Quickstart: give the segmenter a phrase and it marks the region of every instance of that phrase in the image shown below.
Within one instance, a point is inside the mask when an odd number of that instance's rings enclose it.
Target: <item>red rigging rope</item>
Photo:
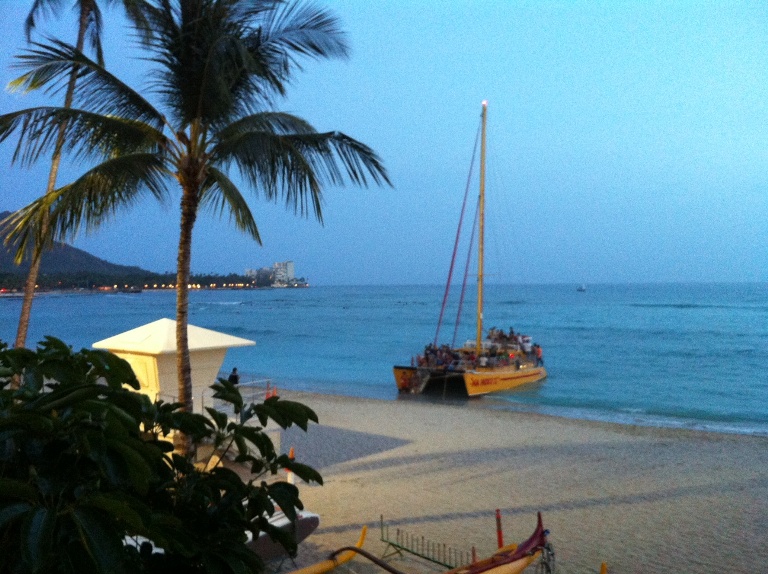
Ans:
[[[471,161],[465,192],[454,245],[452,257],[447,280],[443,300],[439,317],[434,341],[434,345],[438,347],[439,335],[444,314],[448,300],[454,267],[460,238],[462,225],[467,202],[475,159],[478,147],[478,143],[480,136],[480,128],[478,128]]]

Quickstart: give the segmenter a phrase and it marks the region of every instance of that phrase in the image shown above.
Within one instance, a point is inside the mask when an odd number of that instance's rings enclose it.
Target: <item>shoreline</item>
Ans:
[[[503,412],[538,415],[573,421],[664,430],[699,432],[730,436],[744,436],[768,438],[768,424],[763,423],[763,428],[759,428],[754,422],[744,423],[737,423],[730,421],[708,421],[639,413],[620,412],[602,413],[583,408],[542,405],[498,400],[492,396],[469,398],[442,399],[421,395],[401,395],[393,391],[393,397],[353,395],[336,392],[325,392],[308,388],[295,388],[295,381],[287,380],[281,381],[267,376],[253,380],[257,386],[265,380],[269,380],[288,393],[304,394],[345,399],[362,399],[400,403],[411,402],[419,404],[431,404],[442,406],[474,409],[481,412]],[[240,387],[246,388],[254,386],[245,381]],[[218,376],[226,376],[229,371],[223,372]],[[483,402],[496,400],[492,405]]]
[[[490,555],[496,548],[495,509],[501,509],[505,543],[523,541],[534,529],[536,512],[541,510],[557,554],[558,573],[596,572],[604,561],[612,572],[758,572],[768,561],[764,532],[768,529],[768,438],[684,429],[668,429],[562,418],[538,413],[473,409],[415,401],[392,401],[285,391],[282,398],[304,403],[317,412],[321,424],[310,426],[308,434],[296,428],[280,433],[281,450],[295,447],[297,460],[314,467],[324,476],[325,486],[298,484],[305,507],[321,515],[320,528],[300,546],[299,563],[326,556],[330,551],[354,543],[364,523],[370,528],[365,548],[380,557],[385,546],[380,540],[379,521],[381,514],[388,525],[462,551],[476,547],[479,558]],[[420,560],[397,560],[392,565],[405,571],[441,570]],[[347,566],[354,571],[375,572],[359,557]]]
[[[550,377],[540,386],[505,396],[508,410],[541,412],[572,418],[676,428],[694,428],[722,433],[768,436],[768,389],[761,365],[768,364],[768,351],[761,343],[760,312],[768,302],[766,290],[752,287],[741,289],[645,288],[631,287],[589,293],[589,299],[578,298],[573,289],[499,289],[489,295],[508,313],[539,314],[539,324],[523,330],[542,334]],[[254,372],[275,381],[280,389],[399,400],[392,377],[392,363],[406,360],[421,346],[407,342],[431,339],[427,309],[437,299],[429,289],[406,290],[386,288],[336,290],[323,287],[316,290],[287,293],[283,290],[199,292],[191,300],[190,323],[256,341],[256,347],[228,350],[225,367]],[[35,304],[28,341],[31,347],[50,334],[76,349],[91,347],[92,343],[163,317],[174,317],[172,292],[146,292],[141,295],[116,295],[89,297],[51,293]],[[6,341],[14,341],[19,301],[5,300]],[[608,341],[625,312],[627,321],[611,346],[595,346],[595,340]],[[325,328],[329,316],[341,319],[338,331]],[[573,338],[598,351],[585,356]],[[495,401],[486,396],[474,405],[486,408]],[[73,321],[60,322],[61,313],[72,315]]]

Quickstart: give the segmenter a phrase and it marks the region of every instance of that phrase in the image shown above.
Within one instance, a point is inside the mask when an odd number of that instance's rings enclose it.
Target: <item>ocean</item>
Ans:
[[[467,408],[530,411],[574,418],[663,427],[702,429],[717,432],[768,435],[768,284],[688,284],[588,285],[585,292],[578,292],[575,285],[488,285],[485,292],[485,326],[529,334],[543,347],[548,379],[503,395],[458,401]],[[321,286],[299,289],[193,291],[190,295],[190,324],[257,341],[255,346],[229,350],[223,368],[226,372],[236,365],[242,373],[271,380],[278,388],[390,400],[453,400],[418,397],[398,397],[392,373],[393,364],[406,364],[434,338],[443,292],[441,286]],[[28,346],[51,334],[77,349],[160,318],[175,316],[175,293],[149,290],[136,294],[74,293],[46,293],[35,299]],[[13,342],[22,300],[3,296],[0,300],[0,341]],[[474,294],[466,296],[458,341],[474,338]],[[456,298],[447,308],[440,341],[449,343],[453,336]]]

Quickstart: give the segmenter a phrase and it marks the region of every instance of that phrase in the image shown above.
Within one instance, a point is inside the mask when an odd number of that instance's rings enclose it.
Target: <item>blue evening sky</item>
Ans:
[[[236,232],[224,218],[202,213],[195,229],[192,272],[239,272],[288,260],[314,284],[439,284],[445,280],[483,99],[489,101],[488,172],[488,271],[492,281],[512,283],[562,283],[768,280],[768,5],[759,2],[400,0],[328,0],[319,3],[335,11],[353,49],[349,61],[306,61],[280,109],[301,115],[319,130],[340,130],[374,148],[383,158],[394,187],[326,189],[323,226],[256,197],[250,202],[265,244],[261,247]],[[163,208],[147,200],[91,236],[78,238],[75,245],[110,261],[163,271],[175,269],[179,215],[175,201]],[[31,171],[9,166],[13,141],[0,144],[0,210],[16,210],[44,191],[48,161]],[[146,87],[146,64],[134,58],[119,10],[106,7],[107,66],[134,85]],[[23,46],[23,21],[31,1],[2,0],[0,80],[5,86],[15,75],[8,65]],[[55,101],[0,92],[0,112]],[[75,34],[49,20],[39,26],[71,42]],[[67,165],[58,182],[74,177],[82,167]],[[74,22],[71,11],[60,16]]]

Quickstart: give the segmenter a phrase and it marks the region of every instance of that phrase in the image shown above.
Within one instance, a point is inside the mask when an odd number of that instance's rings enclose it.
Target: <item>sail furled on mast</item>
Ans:
[[[482,107],[481,130],[479,202],[478,237],[478,267],[477,284],[478,288],[477,297],[477,318],[476,341],[476,351],[479,356],[482,349],[483,331],[483,308],[484,238],[485,200],[485,178],[486,144],[487,106],[487,101],[483,101]]]

